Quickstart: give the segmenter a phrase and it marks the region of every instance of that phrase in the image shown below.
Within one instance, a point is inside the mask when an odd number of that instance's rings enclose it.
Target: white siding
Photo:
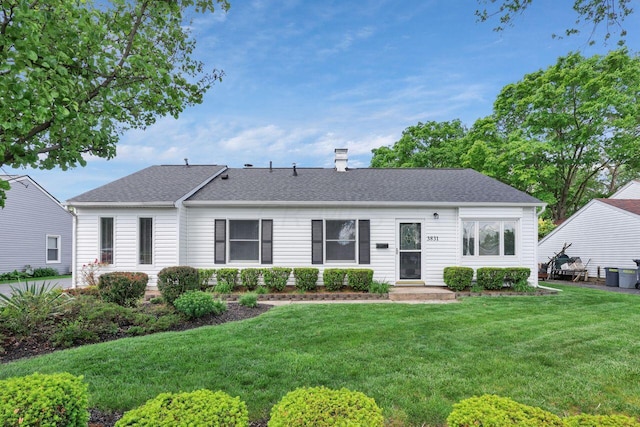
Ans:
[[[77,208],[76,272],[80,273],[82,266],[99,258],[99,233],[101,217],[114,217],[114,264],[101,270],[101,272],[116,271],[131,271],[144,272],[149,275],[149,286],[155,286],[158,272],[164,267],[178,265],[178,256],[177,209],[99,209]],[[147,265],[138,264],[138,222],[140,217],[153,217],[153,264]],[[77,274],[76,279],[78,285],[82,285]]]
[[[633,214],[598,201],[593,200],[538,243],[538,256],[539,262],[547,263],[552,256],[560,251],[565,243],[572,244],[565,253],[571,257],[580,257],[584,264],[589,263],[587,267],[591,277],[596,277],[600,266],[600,277],[604,277],[604,267],[636,268],[635,263],[631,260],[640,258],[640,216]]]
[[[614,199],[640,199],[640,181],[635,180],[630,182],[624,186],[609,198]]]

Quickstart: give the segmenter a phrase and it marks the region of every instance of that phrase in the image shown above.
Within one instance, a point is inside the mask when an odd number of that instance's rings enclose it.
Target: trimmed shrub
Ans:
[[[340,291],[344,287],[345,283],[344,284],[347,271],[344,269],[325,269],[323,273],[323,279],[324,285],[326,290],[331,292]]]
[[[315,291],[317,288],[317,283],[319,272],[319,268],[294,268],[293,273],[295,280],[295,285],[298,290],[307,292],[310,291]]]
[[[291,273],[291,268],[283,267],[275,267],[263,270],[263,277],[265,285],[271,292],[279,292],[284,290],[288,281],[289,277]]]
[[[216,277],[218,285],[225,284],[230,284],[232,292],[236,288],[238,279],[238,274],[239,270],[236,268],[221,268],[216,271]]]
[[[373,270],[369,269],[347,269],[347,286],[356,291],[363,291],[363,292],[368,290],[373,280]]]
[[[384,294],[388,293],[390,288],[390,284],[386,282],[374,281],[373,281],[369,287],[368,292],[372,294]]]
[[[494,395],[484,395],[479,397],[475,396],[461,401],[453,405],[453,410],[447,418],[447,425],[451,427],[488,426],[505,427],[510,426],[559,426],[563,426],[562,420],[556,415],[538,408],[522,404],[507,398]]]
[[[233,397],[221,391],[214,392],[206,389],[202,389],[191,392],[177,393],[163,393],[154,398],[149,400],[143,405],[127,412],[123,416],[114,426],[119,427],[133,426],[142,427],[171,426],[180,427],[204,426],[213,427],[248,427],[248,411],[245,403],[238,397]]]
[[[167,304],[173,305],[174,300],[187,291],[200,289],[200,281],[198,275],[198,270],[192,267],[186,266],[164,267],[158,274],[158,288]]]
[[[566,427],[640,427],[640,423],[634,418],[623,415],[596,415],[581,414],[573,416],[567,417],[563,419],[563,425]]]
[[[216,309],[216,305],[213,297],[211,294],[201,291],[188,291],[181,295],[176,299],[174,301],[174,306],[177,311],[183,314],[190,319],[199,318],[211,313],[220,314]]]
[[[503,268],[493,267],[481,267],[483,268],[478,268],[476,272],[478,284],[487,290],[499,290],[503,288],[504,284],[505,272]]]
[[[58,276],[59,274],[58,270],[54,268],[48,268],[50,267],[46,268],[37,268],[33,269],[32,277],[35,278],[51,277]]]
[[[246,307],[253,308],[257,307],[258,303],[257,304],[258,299],[257,294],[253,293],[248,293],[241,296],[238,301],[239,304]]]
[[[509,286],[514,287],[519,287],[526,286],[531,272],[531,268],[519,267],[509,267],[504,269],[504,280]]]
[[[456,291],[461,291],[471,286],[474,272],[473,268],[467,267],[450,266],[444,268],[443,274],[443,278],[445,283],[449,289]]]
[[[253,268],[247,268],[240,271],[240,277],[242,285],[249,291],[255,290],[258,286],[259,276],[260,278],[261,269]]]
[[[77,377],[67,373],[47,375],[36,373],[28,376],[10,378],[0,382],[0,426],[59,426],[72,427],[79,426],[86,427],[89,420],[87,385],[82,382],[82,377]]]
[[[214,277],[216,270],[214,269],[198,269],[198,273],[200,284],[200,290],[205,291],[213,286],[213,285],[210,284],[210,280]]]
[[[99,278],[98,285],[100,296],[104,301],[114,303],[126,307],[134,307],[140,299],[144,296],[148,280],[148,274],[139,272],[111,272],[102,274]]]
[[[376,404],[374,399],[369,397],[362,393],[346,389],[334,390],[322,387],[299,388],[287,394],[272,408],[268,427],[299,427],[306,426],[323,427],[327,426],[382,427],[384,422],[381,408]]]

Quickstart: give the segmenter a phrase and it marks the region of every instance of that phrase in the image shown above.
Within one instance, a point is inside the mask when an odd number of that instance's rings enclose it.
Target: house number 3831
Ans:
[[[439,240],[439,237],[437,236],[426,236],[426,241],[430,242],[434,242]]]

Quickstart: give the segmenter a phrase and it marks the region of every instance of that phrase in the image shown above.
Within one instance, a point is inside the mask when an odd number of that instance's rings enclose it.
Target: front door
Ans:
[[[399,238],[398,247],[398,254],[399,280],[422,280],[422,259],[421,242],[422,226],[421,222],[407,222],[398,222],[398,234]]]

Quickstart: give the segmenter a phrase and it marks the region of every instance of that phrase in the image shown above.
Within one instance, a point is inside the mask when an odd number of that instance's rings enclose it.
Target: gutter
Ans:
[[[210,200],[193,200],[184,202],[184,206],[205,207],[227,207],[284,206],[289,207],[294,206],[307,207],[391,207],[395,208],[400,207],[464,207],[540,207],[544,208],[547,204],[533,203],[523,203],[509,202],[505,203],[487,202],[447,202],[429,201],[419,202],[397,201],[330,201],[318,201],[280,200],[276,201],[270,200],[266,201],[254,200],[237,200],[233,201],[225,200],[214,201]]]

